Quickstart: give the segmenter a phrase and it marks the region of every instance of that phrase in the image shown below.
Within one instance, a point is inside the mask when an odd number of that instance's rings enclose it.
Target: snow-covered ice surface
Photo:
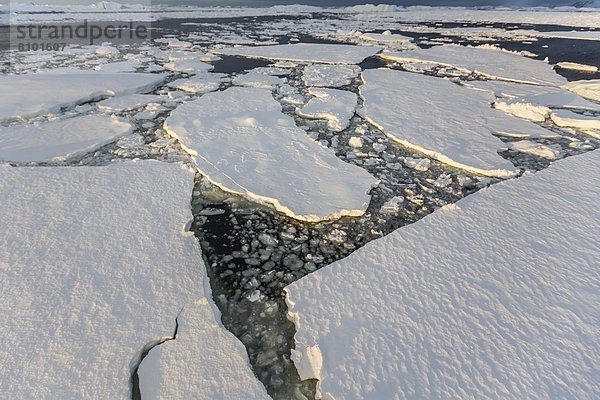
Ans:
[[[178,317],[178,329],[176,339],[167,341],[151,350],[141,364],[139,369],[141,398],[145,400],[170,399],[195,399],[199,400],[232,399],[270,400],[263,386],[252,373],[249,366],[244,346],[228,332],[225,331],[215,315],[215,311],[204,297],[192,304],[187,304]]]
[[[201,94],[218,90],[222,82],[226,81],[228,79],[224,74],[208,73],[194,75],[189,78],[178,79],[169,83],[169,87],[181,90],[188,93]]]
[[[187,73],[192,74],[202,73],[206,73],[211,71],[215,68],[210,64],[196,60],[185,60],[181,61],[175,61],[164,64],[164,68],[171,71]]]
[[[565,398],[592,399],[600,396],[596,367],[600,350],[599,276],[596,266],[600,253],[596,238],[600,233],[600,215],[596,206],[600,190],[600,152],[596,151],[557,162],[547,170],[496,185],[437,211],[419,222],[401,229],[360,249],[347,258],[302,279],[286,288],[290,309],[290,317],[296,324],[296,359],[312,358],[317,368],[321,357],[320,390],[325,399],[464,398],[532,399]]]
[[[505,147],[502,141],[493,135],[500,133],[537,136],[545,134],[546,130],[532,123],[508,116],[500,111],[489,108],[494,99],[493,94],[461,87],[445,79],[386,69],[366,70],[363,74],[364,84],[359,91],[364,99],[364,116],[391,137],[406,146],[423,152],[431,157],[454,166],[485,175],[502,177],[514,175],[516,170],[511,163],[500,156],[497,152]]]
[[[180,165],[147,161],[135,163],[120,163],[105,167],[61,167],[27,168],[0,167],[0,192],[2,196],[0,219],[3,235],[0,245],[0,283],[2,290],[0,317],[2,336],[0,355],[3,360],[0,377],[3,398],[85,399],[129,399],[131,370],[145,345],[173,335],[176,317],[184,305],[204,299],[204,271],[199,244],[183,230],[191,217],[190,196],[193,185],[193,173]],[[215,314],[204,313],[196,326],[206,325],[220,342],[203,343],[204,353],[195,354],[205,366],[199,382],[187,382],[191,386],[216,380],[223,385],[212,393],[239,393],[252,379],[251,370],[243,360],[245,352],[234,337],[215,328]],[[239,381],[231,379],[224,386],[224,376],[239,376]],[[211,398],[212,387],[206,387],[206,399]],[[257,384],[247,388],[258,394]]]
[[[259,73],[250,72],[250,73],[240,75],[236,76],[233,80],[233,84],[239,86],[251,87],[256,88],[268,89],[272,90],[278,85],[283,83],[282,79],[278,77]]]
[[[506,143],[509,149],[536,156],[546,158],[552,160],[556,159],[560,154],[560,150],[552,147],[541,144],[536,143],[528,140],[522,140]]]
[[[312,97],[308,103],[303,107],[297,109],[297,114],[305,118],[318,119],[324,119],[328,121],[328,126],[332,131],[337,132],[342,131],[348,127],[350,123],[350,119],[354,116],[356,109],[358,99],[355,93],[343,90],[333,89],[311,88],[308,92]]]
[[[483,75],[490,78],[536,84],[560,86],[565,84],[566,80],[561,76],[555,73],[552,66],[546,62],[532,59],[513,53],[490,47],[470,47],[454,45],[444,45],[430,48],[411,51],[382,53],[382,58],[390,60],[411,63],[433,63],[465,70]]]
[[[18,75],[0,75],[0,93],[8,94],[0,97],[0,120],[23,118],[50,112],[54,112],[63,107],[73,106],[79,103],[105,97],[148,92],[164,81],[166,75],[158,74],[127,73],[123,74],[116,73],[112,74],[93,71],[70,71],[62,73],[42,73]]]
[[[64,158],[89,152],[115,140],[131,132],[132,128],[131,124],[121,119],[105,115],[88,115],[42,123],[34,125],[16,125],[0,127],[0,161],[25,162],[36,161],[41,162]]]
[[[370,200],[369,191],[377,180],[364,170],[341,161],[329,150],[321,146],[309,138],[304,131],[296,126],[293,119],[282,113],[280,105],[273,98],[270,91],[262,89],[233,87],[224,91],[207,94],[195,101],[183,104],[175,110],[165,123],[165,128],[194,158],[199,170],[215,184],[227,191],[240,194],[259,202],[273,205],[280,211],[299,219],[312,221],[335,218],[345,215],[362,215],[366,209]]]
[[[573,92],[585,98],[596,101],[596,102],[600,102],[600,80],[585,80],[579,81],[571,82],[563,86],[563,88]]]
[[[98,103],[98,108],[102,111],[120,113],[118,112],[128,111],[144,107],[150,103],[160,103],[165,100],[163,97],[155,95],[145,95],[134,94],[126,96],[120,96],[109,98]]]
[[[564,69],[574,70],[579,71],[591,73],[595,73],[598,72],[598,67],[594,66],[576,63],[570,62],[560,62],[555,65],[558,67]]]
[[[303,72],[303,80],[306,86],[323,87],[339,87],[348,85],[359,75],[361,71],[360,67],[353,65],[338,65],[316,64],[313,64],[306,66]]]
[[[301,62],[311,62],[327,64],[358,64],[367,58],[376,54],[382,49],[381,47],[359,46],[340,44],[301,44],[292,44],[269,46],[253,46],[229,48],[215,51],[217,54],[232,55],[273,60],[279,60]]]
[[[558,126],[576,128],[589,133],[597,138],[600,138],[600,117],[585,116],[568,110],[557,110],[551,113],[551,120]]]

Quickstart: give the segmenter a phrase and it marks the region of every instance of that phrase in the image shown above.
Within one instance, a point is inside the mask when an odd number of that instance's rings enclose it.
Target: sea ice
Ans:
[[[595,80],[586,80],[570,82],[562,87],[585,98],[598,102],[600,102],[600,78]]]
[[[296,109],[296,113],[305,118],[328,120],[328,128],[335,132],[341,132],[349,126],[350,120],[355,114],[358,99],[356,94],[352,92],[334,89],[310,88],[309,93],[312,97],[308,103],[304,107]]]
[[[430,48],[411,51],[382,53],[382,58],[390,60],[411,63],[433,63],[478,73],[491,78],[526,83],[559,86],[566,84],[566,79],[556,73],[551,65],[546,62],[532,59],[513,53],[490,47],[469,47],[450,44]]]
[[[27,117],[56,111],[63,107],[73,106],[86,101],[118,95],[149,92],[163,82],[166,74],[118,73],[113,74],[94,71],[76,71],[70,70],[66,73],[42,73],[19,75],[0,75],[0,93],[11,93],[0,98],[0,120],[13,119],[21,117]]]
[[[235,85],[240,86],[267,89],[273,90],[279,85],[283,83],[282,79],[276,76],[267,75],[258,73],[251,72],[245,74],[239,75],[234,78],[232,83]]]
[[[504,143],[493,134],[512,134],[536,136],[543,136],[546,130],[530,122],[511,117],[500,111],[489,107],[495,98],[491,93],[464,88],[445,79],[386,69],[363,71],[364,85],[359,89],[365,101],[363,113],[366,118],[385,132],[391,138],[408,147],[422,152],[442,162],[477,173],[490,176],[506,177],[514,175],[515,169],[511,163],[500,156],[497,152],[505,147]]]
[[[354,65],[334,65],[312,64],[305,67],[302,77],[306,86],[321,87],[339,87],[348,85],[361,73],[361,68]]]
[[[238,47],[223,49],[216,51],[219,54],[241,56],[252,58],[301,62],[310,62],[328,64],[358,64],[367,58],[376,54],[382,49],[381,47],[361,46],[338,44],[301,44],[292,44],[268,46],[256,46]]]
[[[522,141],[511,142],[507,143],[507,147],[512,150],[548,159],[553,160],[557,159],[560,155],[560,150],[556,148],[526,140],[520,140]]]
[[[100,102],[97,105],[100,110],[106,112],[123,112],[141,108],[150,103],[162,103],[166,99],[157,95],[145,95],[133,94],[126,96],[120,96],[107,99]]]
[[[551,118],[554,123],[559,126],[579,129],[585,131],[590,131],[589,133],[593,136],[600,138],[600,117],[585,116],[568,110],[556,110],[551,114]]]
[[[596,151],[556,162],[546,170],[495,185],[463,199],[358,250],[348,257],[301,279],[286,288],[290,318],[296,325],[296,351],[307,357],[316,354],[322,358],[321,372],[312,376],[320,380],[320,395],[324,399],[473,398],[499,399],[600,398],[596,362],[600,347],[600,296],[597,261],[600,256],[597,239],[600,234],[600,215],[596,204],[600,193],[600,152]]]
[[[210,295],[205,295],[206,274],[198,241],[183,229],[191,218],[190,197],[193,187],[193,172],[179,165],[147,161],[114,164],[106,167],[60,167],[24,168],[0,167],[0,224],[3,234],[0,244],[0,284],[2,288],[0,316],[2,372],[0,376],[3,397],[18,399],[131,399],[130,376],[143,348],[149,343],[173,336],[175,320],[182,308],[199,300],[206,303]],[[206,309],[193,322],[200,335],[210,332],[214,341],[200,343],[204,352],[196,353],[193,362],[204,367],[180,389],[184,393],[202,393],[204,399],[237,398],[239,392],[259,393],[259,388],[245,359],[246,354],[239,342],[222,328],[217,332],[217,316]],[[182,322],[182,338],[189,334],[186,317]],[[166,366],[154,376],[168,377],[170,369]],[[221,387],[215,389],[211,382],[221,382]]]
[[[214,68],[214,66],[201,61],[195,60],[186,60],[182,61],[177,61],[166,63],[164,66],[165,69],[176,72],[180,72],[192,74],[205,73],[212,71]]]
[[[292,118],[282,113],[281,107],[269,90],[252,88],[233,87],[224,91],[207,94],[195,101],[183,104],[175,110],[165,123],[165,128],[194,158],[201,173],[224,190],[241,194],[259,202],[270,204],[280,211],[299,219],[311,221],[334,218],[344,215],[363,215],[371,198],[368,193],[377,180],[363,169],[343,162],[330,151],[310,139],[303,130],[297,127]]]
[[[598,72],[598,67],[594,66],[576,63],[570,62],[560,62],[555,65],[558,67],[564,69],[574,70],[583,72],[594,73]]]
[[[34,125],[15,125],[0,127],[0,161],[26,162],[35,161],[41,162],[67,158],[75,155],[87,153],[116,140],[132,131],[132,126],[127,122],[115,117],[104,115],[87,115],[41,123]]]
[[[208,73],[201,73],[185,79],[178,79],[169,83],[169,87],[181,90],[187,93],[202,94],[218,90],[222,82],[226,81],[228,77],[224,74]]]

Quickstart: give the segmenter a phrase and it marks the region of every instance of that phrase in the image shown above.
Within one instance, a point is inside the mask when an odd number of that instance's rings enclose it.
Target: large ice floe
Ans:
[[[348,257],[297,281],[286,288],[291,318],[297,326],[294,360],[304,376],[319,378],[322,399],[474,398],[505,399],[598,398],[597,357],[600,351],[600,296],[597,263],[600,253],[597,242],[600,226],[597,200],[600,195],[600,152],[596,151],[556,162],[549,169],[496,185],[439,210],[424,219],[365,246]]]
[[[0,127],[0,161],[27,162],[41,162],[61,159],[90,152],[131,132],[132,128],[131,124],[119,118],[103,115],[88,115],[42,123],[34,125],[16,125]]]
[[[305,118],[318,119],[323,119],[327,120],[329,129],[335,132],[341,132],[349,126],[350,120],[355,114],[358,99],[356,94],[352,92],[336,89],[310,88],[308,92],[312,97],[308,103],[303,107],[296,110],[297,114]]]
[[[229,48],[215,51],[218,54],[238,56],[274,60],[280,60],[300,62],[310,62],[328,64],[358,64],[365,59],[378,53],[383,48],[372,46],[360,46],[340,44],[301,44],[291,44],[268,46],[250,46]]]
[[[267,89],[233,87],[224,91],[207,94],[195,101],[183,104],[174,111],[165,123],[165,129],[180,141],[181,145],[193,156],[201,173],[218,186],[227,191],[241,194],[258,202],[274,205],[276,209],[298,219],[313,221],[333,218],[345,215],[362,215],[366,209],[370,200],[369,191],[378,180],[362,169],[343,162],[336,157],[334,153],[310,139],[303,130],[297,127],[292,118],[282,113],[281,107]]]
[[[306,86],[323,87],[339,87],[348,85],[359,75],[361,71],[360,67],[353,65],[338,65],[316,64],[312,64],[305,67],[302,78]]]
[[[446,79],[387,69],[366,70],[363,74],[364,85],[359,89],[364,101],[364,116],[393,139],[408,147],[422,152],[444,163],[473,172],[490,176],[505,177],[515,175],[515,167],[497,153],[506,146],[495,134],[501,134],[525,136],[547,136],[548,131],[530,122],[511,117],[489,106],[496,99],[492,93],[464,88]]]
[[[566,79],[559,75],[553,70],[553,66],[546,62],[532,59],[493,47],[469,47],[450,44],[431,48],[411,51],[382,53],[382,57],[389,60],[410,63],[432,63],[480,74],[490,78],[527,83],[560,86],[567,83]]]
[[[62,107],[73,106],[83,102],[118,95],[137,93],[145,93],[152,90],[165,79],[165,75],[159,74],[127,73],[105,73],[94,71],[80,71],[70,70],[64,73],[40,73],[20,75],[0,75],[0,93],[11,94],[0,97],[0,120],[13,119],[32,116],[57,111]]]
[[[195,344],[194,360],[178,359],[178,363],[203,364],[203,369],[194,373],[194,380],[181,383],[179,398],[186,398],[189,392],[202,399],[239,398],[239,393],[247,393],[249,398],[266,398],[264,390],[254,378],[245,358],[245,349],[233,336],[218,326],[218,317],[207,303],[210,293],[205,294],[205,272],[198,242],[184,230],[191,217],[190,196],[193,185],[193,172],[178,165],[147,161],[114,164],[106,167],[66,167],[20,168],[0,166],[0,224],[3,234],[0,244],[0,284],[2,288],[0,307],[0,356],[3,361],[0,378],[3,397],[18,399],[120,399],[131,398],[130,378],[145,346],[173,337],[177,317],[183,307],[184,319],[178,333],[183,336],[200,335],[204,339]],[[174,367],[166,357],[153,371],[154,377],[163,378],[153,385],[167,385],[170,371],[186,369],[180,366]],[[188,314],[195,315],[193,325],[188,324]]]

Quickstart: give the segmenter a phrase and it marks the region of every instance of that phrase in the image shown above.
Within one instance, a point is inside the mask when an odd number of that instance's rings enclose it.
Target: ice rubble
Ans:
[[[174,111],[165,123],[165,129],[176,138],[194,158],[200,171],[214,183],[226,191],[238,193],[260,202],[274,205],[278,210],[298,219],[314,221],[348,215],[363,215],[371,198],[368,193],[377,180],[363,169],[343,162],[332,153],[309,138],[304,131],[296,126],[292,118],[285,115],[268,90],[253,88],[233,87],[224,91],[207,94],[195,101],[183,104]]]
[[[600,102],[600,79],[595,80],[586,80],[570,82],[562,87],[585,98],[598,102]]]
[[[263,386],[251,373],[244,347],[241,343],[234,340],[232,335],[224,330],[215,314],[219,315],[218,310],[213,309],[205,297],[186,306],[178,317],[178,329],[176,340],[167,341],[151,350],[140,366],[139,372],[141,398],[145,400],[170,399],[202,399],[206,400],[221,399],[270,399]],[[217,358],[218,364],[206,361],[209,356]]]
[[[0,93],[10,93],[10,96],[0,97],[0,120],[12,119],[37,115],[56,111],[63,107],[67,107],[91,100],[118,95],[149,92],[164,81],[166,75],[162,74],[125,73],[106,73],[91,71],[68,70],[64,73],[40,73],[20,75],[0,75]]]
[[[115,140],[131,132],[133,127],[127,122],[118,118],[105,115],[88,115],[42,123],[35,125],[16,125],[0,127],[0,161],[25,162],[37,161],[41,162],[62,159],[72,156],[89,152]]]
[[[597,261],[600,256],[596,239],[600,232],[600,216],[596,205],[600,190],[600,151],[558,161],[547,170],[493,186],[365,246],[347,258],[301,279],[286,288],[291,318],[297,326],[296,349],[304,357],[322,357],[322,371],[314,376],[320,379],[320,390],[324,399],[452,398],[531,399],[560,398],[596,398],[600,396],[595,358],[600,350],[600,323]]]
[[[365,101],[363,112],[365,117],[393,139],[408,147],[422,152],[442,162],[477,173],[490,176],[506,177],[514,175],[515,169],[511,163],[496,152],[506,147],[494,134],[511,134],[535,136],[545,136],[548,131],[532,123],[508,116],[501,111],[489,108],[495,97],[490,93],[463,88],[445,79],[386,69],[363,71],[364,85],[360,87],[360,92]]]
[[[596,133],[589,132],[593,135],[600,138],[600,117],[585,116],[568,110],[557,110],[551,113],[551,120],[558,126],[576,128],[585,131],[596,131]]]
[[[0,244],[0,283],[2,287],[0,314],[2,373],[2,395],[11,398],[81,399],[87,398],[118,399],[131,398],[129,377],[146,343],[172,336],[177,315],[184,305],[206,300],[204,286],[205,274],[198,242],[183,229],[191,218],[190,197],[193,185],[193,173],[179,165],[154,162],[129,162],[103,167],[0,168],[0,224],[3,228],[3,238]],[[243,390],[256,394],[265,392],[254,379],[245,359],[245,348],[231,335],[215,327],[217,316],[211,312],[203,312],[195,322],[203,334],[210,330],[213,340],[196,345],[204,350],[192,361],[204,364],[203,370],[182,389],[199,386],[204,399],[212,399],[219,395],[232,399]],[[166,363],[158,375],[168,376],[170,366]],[[222,382],[221,388],[214,389],[211,382]]]
[[[104,100],[98,103],[98,107],[101,111],[108,112],[119,112],[128,111],[141,108],[151,103],[161,103],[165,101],[165,98],[157,95],[147,95],[131,94],[133,95],[115,97]]]
[[[302,78],[306,86],[323,87],[339,87],[348,85],[361,73],[361,68],[354,65],[332,65],[312,64],[305,67]]]
[[[230,48],[219,50],[215,50],[216,54],[230,55],[273,60],[279,60],[301,62],[310,62],[328,64],[358,64],[367,58],[376,54],[383,49],[381,47],[361,46],[338,44],[309,44],[302,43],[298,44],[292,44],[268,46],[251,46]]]
[[[358,99],[356,94],[352,92],[336,89],[310,88],[308,92],[312,97],[304,107],[295,109],[297,114],[305,118],[328,120],[328,125],[329,129],[335,132],[341,132],[349,126],[350,120],[355,114]]]
[[[411,51],[382,53],[381,56],[385,59],[409,63],[433,63],[478,73],[491,78],[527,83],[560,86],[566,83],[566,79],[555,73],[552,66],[546,62],[532,59],[513,53],[492,47],[470,47],[448,44],[449,45],[436,46],[429,49],[423,49]]]

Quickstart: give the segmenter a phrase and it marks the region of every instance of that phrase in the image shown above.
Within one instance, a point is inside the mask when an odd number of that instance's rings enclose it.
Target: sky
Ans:
[[[139,3],[146,4],[150,1],[153,4],[189,4],[201,6],[238,6],[242,5],[253,6],[268,6],[276,4],[302,4],[324,6],[340,6],[369,3],[380,4],[411,5],[452,6],[508,6],[512,5],[525,6],[554,6],[582,4],[590,0],[361,0],[247,0],[136,0],[111,0],[120,3]],[[10,0],[16,3],[26,3],[31,2],[41,4],[78,4],[87,5],[99,2],[101,0]],[[6,3],[6,0],[0,0],[0,3]]]

